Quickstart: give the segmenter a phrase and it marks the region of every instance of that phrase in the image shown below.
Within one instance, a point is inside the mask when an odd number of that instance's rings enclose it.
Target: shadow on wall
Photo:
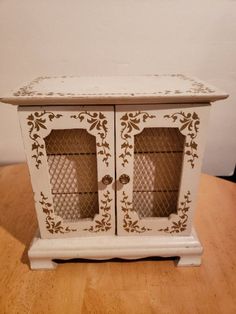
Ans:
[[[0,193],[1,204],[0,211],[0,223],[2,228],[3,228],[26,247],[21,260],[23,264],[28,264],[27,252],[30,244],[36,232],[37,228],[36,213],[35,215],[33,195],[30,183],[30,179],[28,169],[26,164],[19,164],[19,165],[0,167],[0,182],[1,186]]]
[[[226,180],[232,182],[236,183],[236,166],[235,166],[233,175],[231,176],[218,176],[218,177]]]

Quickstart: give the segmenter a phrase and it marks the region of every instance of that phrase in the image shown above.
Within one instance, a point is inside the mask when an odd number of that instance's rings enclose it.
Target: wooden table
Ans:
[[[0,218],[1,222],[0,235],[0,313],[34,313],[61,313],[66,314],[77,313],[133,313],[137,314],[158,313],[205,313],[236,313],[236,185],[232,183],[206,175],[202,175],[196,217],[196,228],[205,250],[202,267],[176,268],[172,260],[156,260],[101,262],[69,262],[60,264],[56,270],[48,271],[31,271],[28,264],[27,251],[31,240],[36,230],[37,226],[33,205],[32,191],[30,186],[28,170],[25,164],[8,166],[0,167]]]

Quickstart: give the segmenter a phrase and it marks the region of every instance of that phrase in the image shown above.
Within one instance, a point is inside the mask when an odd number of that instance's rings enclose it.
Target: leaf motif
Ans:
[[[54,114],[49,114],[48,118],[49,118],[50,121],[52,121],[54,117]]]
[[[198,115],[194,112],[192,116],[193,121],[194,120],[198,120],[199,119]]]
[[[99,119],[102,120],[106,118],[104,114],[100,112],[99,115]]]
[[[27,118],[29,127],[29,136],[33,143],[32,143],[31,147],[32,151],[35,151],[33,155],[32,156],[33,159],[35,159],[35,165],[38,170],[42,162],[40,158],[44,155],[42,151],[43,148],[44,150],[44,145],[40,143],[38,139],[40,139],[40,134],[36,134],[41,130],[39,129],[47,129],[46,125],[45,124],[48,118],[50,122],[52,119],[61,117],[63,115],[57,114],[56,116],[51,112],[45,111],[41,111],[43,112],[37,112],[31,113]]]
[[[75,119],[79,118],[81,122],[87,115],[87,123],[89,123],[89,131],[91,131],[95,129],[99,131],[101,131],[96,134],[100,136],[100,140],[97,141],[96,146],[101,148],[98,153],[99,155],[103,155],[107,156],[102,159],[102,160],[108,168],[109,164],[108,160],[111,156],[109,152],[108,154],[108,150],[110,150],[109,142],[108,144],[105,140],[107,136],[108,130],[107,126],[106,126],[108,122],[105,116],[102,112],[96,113],[98,112],[90,113],[92,112],[83,111],[85,112],[80,112],[78,116],[76,116],[72,115],[71,118],[75,118]]]
[[[186,129],[190,131],[186,136],[186,141],[185,146],[191,148],[185,152],[190,158],[188,161],[191,165],[192,168],[194,168],[194,164],[195,160],[198,156],[195,152],[197,149],[197,143],[192,140],[196,138],[198,132],[200,121],[199,117],[196,112],[190,113],[191,112],[185,113],[182,111],[175,113],[171,115],[166,115],[163,117],[168,118],[172,118],[174,123],[178,118],[181,124],[182,124],[180,128],[179,127],[180,132],[181,132]]]
[[[32,145],[32,148],[30,149],[35,150],[40,146],[38,144],[34,142]],[[35,156],[36,156],[36,155],[35,154]]]
[[[40,137],[38,134],[34,134],[33,137],[34,140],[36,140],[37,138],[41,138]]]
[[[189,124],[189,122],[188,122],[184,124],[180,127],[179,131],[180,129],[180,132],[184,130]]]
[[[140,130],[139,126],[137,124],[130,122],[130,124],[134,129],[139,130]]]
[[[64,234],[64,233],[76,231],[76,229],[71,229],[67,226],[65,229],[62,225],[62,221],[61,220],[56,222],[53,214],[53,209],[52,211],[49,207],[53,206],[52,205],[51,203],[45,201],[48,199],[48,198],[44,196],[43,192],[40,192],[41,199],[39,202],[42,206],[42,210],[46,215],[46,220],[45,218],[46,225],[46,229],[52,234],[57,233],[55,234],[60,233]]]
[[[109,196],[110,192],[108,191],[102,195],[105,197],[101,201],[104,205],[105,206],[101,206],[100,209],[102,212],[102,216],[101,220],[96,219],[95,222],[95,228],[92,226],[89,228],[84,229],[84,231],[88,231],[92,233],[105,232],[111,229],[111,225],[110,221],[111,219],[111,215],[109,212],[111,208],[110,203],[112,200]]]
[[[56,223],[55,227],[59,227],[61,225],[61,221],[60,221]]]
[[[89,129],[91,131],[96,127],[97,123],[97,121],[93,122],[95,123],[92,123]]]
[[[196,145],[198,144],[192,141],[190,144],[190,147],[196,150],[198,145]]]
[[[118,156],[122,159],[122,164],[123,168],[127,163],[128,165],[128,161],[127,157],[131,157],[132,155],[130,151],[133,147],[131,143],[130,144],[130,139],[133,137],[129,134],[132,134],[133,130],[140,131],[139,122],[140,124],[141,118],[144,123],[145,123],[147,119],[151,119],[155,117],[154,115],[149,115],[149,113],[148,112],[144,112],[138,111],[139,112],[135,112],[125,113],[120,119],[120,124],[122,128],[121,133],[121,138],[123,141],[121,144],[121,148],[122,152],[123,153]]]
[[[44,207],[42,208],[44,213],[49,214],[49,210],[46,208]]]
[[[33,114],[30,114],[27,118],[28,120],[33,121],[34,119],[34,118]]]
[[[186,205],[192,201],[189,199],[190,195],[190,191],[188,191],[184,196],[184,201],[179,203],[181,205],[178,209],[178,213],[179,219],[177,222],[173,221],[171,227],[170,227],[171,229],[168,227],[160,229],[157,231],[168,233],[178,233],[183,231],[186,230],[188,217],[187,213],[190,207]]]
[[[128,120],[128,114],[127,113],[121,117],[121,120],[126,121]]]
[[[123,196],[121,200],[121,203],[125,205],[123,206],[122,204],[121,208],[124,213],[125,213],[123,217],[123,229],[128,232],[144,233],[144,232],[152,230],[144,226],[140,226],[138,220],[133,221],[130,215],[129,216],[129,212],[133,210],[132,205],[130,208],[129,206],[133,204],[129,201],[128,200],[128,194],[127,196],[124,190],[122,194]]]
[[[109,144],[106,142],[104,142],[103,144],[103,148],[104,147],[109,149]]]

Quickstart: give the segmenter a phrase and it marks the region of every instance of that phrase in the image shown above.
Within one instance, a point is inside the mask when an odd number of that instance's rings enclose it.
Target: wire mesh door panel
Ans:
[[[177,213],[177,205],[180,182],[182,167],[183,155],[185,136],[180,133],[178,128],[144,128],[142,132],[134,136],[134,158],[133,181],[133,207],[141,219],[149,217],[167,217],[173,213]]]
[[[96,138],[84,129],[66,129],[62,130],[52,130],[50,134],[45,138],[46,150],[50,177],[50,181],[52,188],[53,201],[55,214],[59,216],[65,221],[75,222],[84,219],[93,219],[95,215],[99,213],[98,196],[97,162],[96,155]]]

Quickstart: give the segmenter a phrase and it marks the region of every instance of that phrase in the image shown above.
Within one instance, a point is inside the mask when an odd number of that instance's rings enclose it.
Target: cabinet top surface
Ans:
[[[134,76],[75,77],[71,76],[51,77],[40,77],[11,93],[5,97],[0,98],[1,102],[17,105],[30,105],[87,104],[105,104],[166,103],[173,103],[210,102],[222,99],[227,98],[227,94],[206,83],[195,78],[189,77],[182,74]]]

